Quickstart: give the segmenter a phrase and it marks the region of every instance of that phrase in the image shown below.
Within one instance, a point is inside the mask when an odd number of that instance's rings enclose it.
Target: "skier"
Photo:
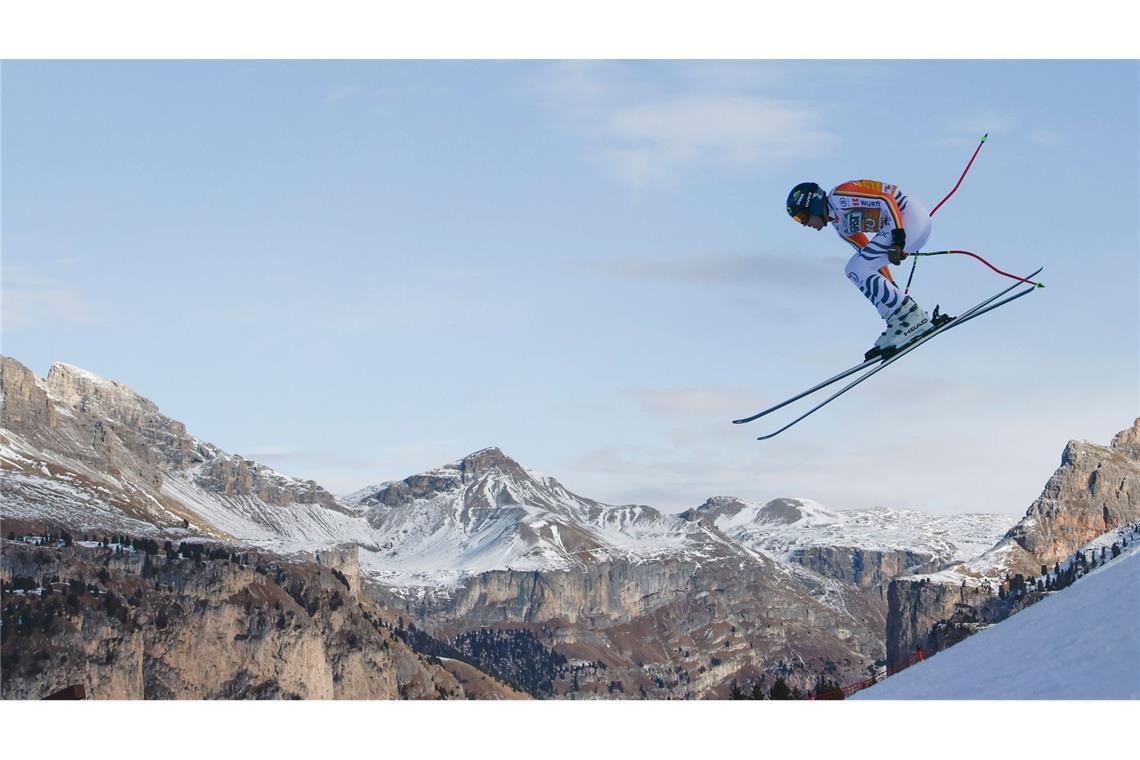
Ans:
[[[821,231],[830,221],[840,236],[857,250],[845,266],[846,275],[874,305],[886,323],[886,328],[866,355],[868,360],[876,356],[886,356],[931,330],[945,319],[935,307],[933,320],[910,296],[904,297],[893,281],[887,263],[899,265],[907,256],[904,247],[917,252],[928,240],[931,230],[931,216],[917,200],[902,193],[897,186],[873,180],[859,180],[842,183],[826,194],[816,182],[797,184],[787,196],[787,213],[802,225]]]

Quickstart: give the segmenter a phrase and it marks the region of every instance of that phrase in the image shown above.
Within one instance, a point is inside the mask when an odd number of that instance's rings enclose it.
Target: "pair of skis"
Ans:
[[[874,367],[800,416],[770,434],[759,436],[757,440],[769,439],[790,428],[921,345],[944,332],[1022,297],[1037,289],[1036,284],[1020,290],[1012,295],[1007,295],[1020,286],[1018,282],[979,303],[956,318],[943,323],[924,335],[886,357],[874,357],[841,372],[808,389],[777,404],[748,417],[733,420],[733,424],[742,424],[756,420],[877,363]],[[1032,279],[1041,272],[1040,268],[1024,279]]]

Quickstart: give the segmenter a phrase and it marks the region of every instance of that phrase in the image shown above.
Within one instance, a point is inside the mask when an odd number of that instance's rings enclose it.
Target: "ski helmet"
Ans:
[[[804,182],[796,185],[788,195],[786,205],[788,214],[802,224],[806,222],[811,215],[825,217],[826,194],[819,185],[813,182]]]

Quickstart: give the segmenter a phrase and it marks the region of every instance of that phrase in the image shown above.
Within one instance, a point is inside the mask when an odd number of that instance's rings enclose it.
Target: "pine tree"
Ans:
[[[769,700],[789,700],[793,698],[793,691],[782,677],[778,677],[769,692]]]

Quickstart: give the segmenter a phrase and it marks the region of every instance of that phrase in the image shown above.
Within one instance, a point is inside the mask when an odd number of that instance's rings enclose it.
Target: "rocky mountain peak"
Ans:
[[[454,465],[461,474],[461,478],[465,483],[477,479],[489,472],[496,471],[513,478],[521,479],[531,479],[529,474],[518,462],[506,455],[497,447],[492,446],[472,453],[464,457]]]
[[[1082,441],[1070,441],[1064,451],[1060,466],[1048,481],[1040,497],[1031,505],[1023,519],[1009,531],[1006,538],[1020,546],[1028,555],[1030,568],[1063,560],[1083,544],[1101,534],[1140,519],[1140,418],[1131,427],[1118,433],[1108,447]]]
[[[469,505],[490,508],[526,503],[536,506],[548,506],[562,502],[569,498],[586,503],[592,502],[570,495],[558,481],[529,470],[493,446],[468,454],[459,460],[403,479],[364,488],[346,497],[346,501],[361,506],[376,506],[397,507],[416,501],[429,500],[445,494],[456,495]]]
[[[100,413],[112,419],[120,419],[124,416],[133,417],[140,411],[152,415],[158,415],[158,407],[152,402],[137,393],[126,385],[100,377],[90,372],[68,364],[58,362],[53,364],[43,383],[49,394],[69,407]],[[122,413],[131,410],[128,415]]]
[[[36,433],[55,428],[58,423],[58,415],[45,390],[32,371],[14,359],[5,356],[0,358],[0,426],[23,434]]]
[[[714,520],[723,517],[732,517],[749,507],[747,503],[735,497],[729,496],[713,496],[690,512],[696,511],[697,515],[706,516]]]
[[[1110,448],[1131,457],[1140,459],[1140,418],[1137,418],[1131,427],[1118,433],[1111,441]]]
[[[840,520],[841,516],[817,503],[809,500],[790,498],[778,498],[767,503],[757,513],[754,522],[781,525],[790,525],[798,523],[807,524],[828,524]]]

